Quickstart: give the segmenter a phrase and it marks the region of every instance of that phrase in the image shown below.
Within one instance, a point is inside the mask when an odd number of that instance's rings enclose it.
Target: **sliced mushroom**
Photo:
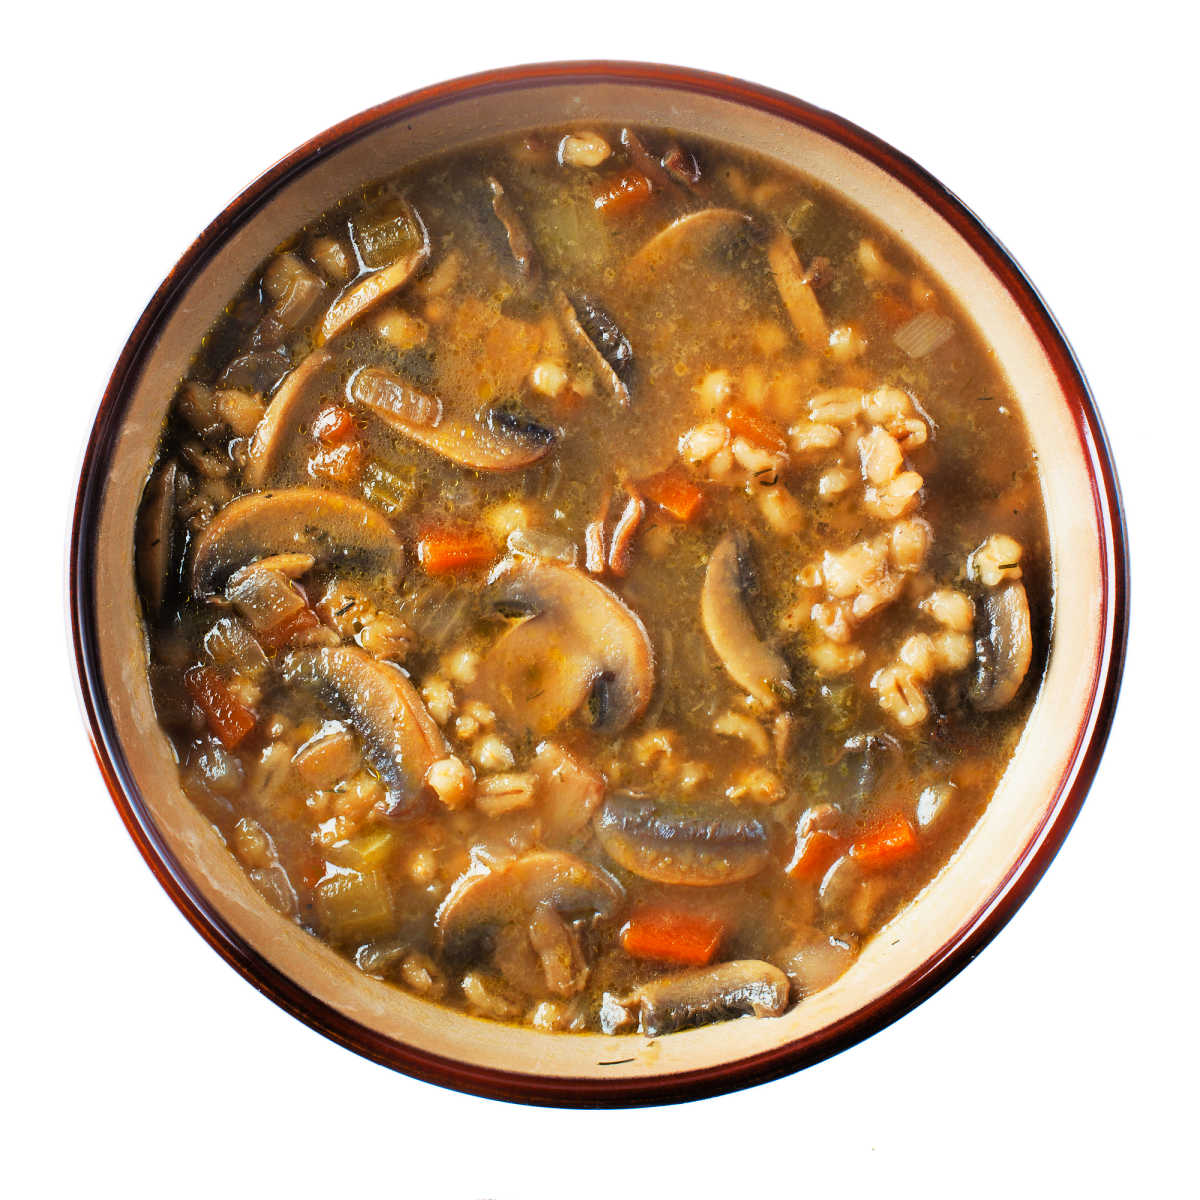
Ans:
[[[530,919],[528,935],[529,941],[538,959],[547,987],[552,993],[564,997],[571,997],[582,991],[588,977],[588,967],[576,932],[553,906],[542,902],[535,909]]]
[[[536,276],[537,265],[534,247],[523,222],[500,181],[493,176],[488,176],[487,181],[492,194],[492,209],[504,228],[511,253],[522,277],[532,279]]]
[[[400,816],[413,810],[422,791],[424,776],[433,763],[449,754],[444,738],[408,678],[395,665],[373,658],[355,645],[291,651],[282,662],[284,679],[312,689],[327,703],[338,711],[361,739],[364,754],[387,789],[389,815]]]
[[[611,918],[624,902],[624,890],[608,872],[573,855],[559,851],[532,851],[486,872],[469,872],[458,879],[437,911],[435,922],[445,950],[451,954],[469,953],[477,949],[481,940],[500,926],[516,923],[526,924],[542,904],[567,917],[588,915],[603,919]]]
[[[780,969],[765,961],[748,959],[728,962],[662,977],[640,985],[617,1003],[631,1025],[635,1020],[643,1034],[652,1037],[740,1016],[778,1017],[787,1009],[790,993],[789,979]],[[613,1023],[614,1010],[610,1007],[605,1020],[606,1031],[617,1032],[620,1022]]]
[[[401,256],[392,263],[347,286],[332,303],[322,321],[318,337],[319,342],[328,341],[348,327],[361,315],[384,297],[403,289],[429,259],[430,245],[428,234],[417,213],[412,209],[412,217],[420,232],[421,244],[411,252]]]
[[[750,215],[733,209],[714,207],[688,214],[677,219],[649,239],[636,253],[627,265],[625,272],[627,278],[640,281],[652,278],[654,274],[676,262],[697,257],[723,240],[752,229],[753,223]]]
[[[858,860],[848,853],[838,858],[828,869],[818,888],[818,899],[823,923],[844,940],[847,934],[863,934],[892,885],[884,874],[868,874]]]
[[[301,412],[310,396],[310,384],[333,359],[327,351],[315,350],[307,355],[281,382],[272,396],[266,411],[251,437],[248,447],[248,457],[243,476],[246,486],[255,489],[262,488],[278,463],[286,445],[302,423]]]
[[[492,577],[494,603],[501,612],[527,618],[503,633],[484,659],[474,686],[474,696],[487,702],[513,731],[546,735],[586,705],[592,727],[610,733],[619,732],[644,712],[654,687],[653,649],[641,620],[615,593],[576,567],[546,560],[511,558],[502,563]]]
[[[174,557],[174,529],[178,467],[173,458],[156,468],[147,484],[137,519],[136,544],[136,563],[139,588],[148,615],[153,618],[159,613],[170,587]]]
[[[403,545],[386,519],[376,510],[360,500],[329,491],[304,487],[244,495],[228,503],[197,538],[192,557],[191,579],[194,592],[202,597],[222,588],[230,573],[256,559],[286,553],[308,554],[318,561],[344,560],[370,568],[394,584],[402,574],[404,559]]]
[[[701,616],[703,627],[712,647],[733,680],[769,709],[776,709],[795,695],[787,666],[781,655],[762,641],[755,628],[746,603],[746,594],[751,576],[748,540],[742,534],[731,532],[724,536],[711,553],[701,594]]]
[[[483,420],[469,424],[444,418],[442,401],[417,389],[393,373],[380,368],[365,368],[354,375],[348,387],[350,398],[367,409],[395,431],[460,466],[483,472],[502,472],[523,469],[544,457],[556,440],[553,431],[507,410],[493,409],[486,413]]]
[[[758,873],[767,864],[771,847],[770,831],[764,821],[750,812],[725,804],[679,802],[632,792],[618,792],[607,797],[594,822],[599,841],[607,854],[619,865],[642,878],[661,883],[696,886],[714,886],[742,881]]]
[[[970,688],[970,697],[974,706],[983,711],[996,711],[1012,701],[1026,676],[1032,659],[1032,637],[1029,607],[1024,585],[1017,580],[987,590],[977,610],[984,626],[976,642],[977,672]]]
[[[572,340],[583,352],[588,361],[620,404],[627,405],[631,402],[628,380],[633,364],[633,353],[631,345],[614,320],[604,309],[586,297],[580,297],[573,301],[560,289],[556,289],[555,302],[565,329]]]
[[[626,127],[621,130],[620,141],[626,149],[633,165],[648,178],[653,186],[667,192],[676,192],[679,186],[677,182],[664,168],[658,159],[648,150],[638,134],[631,127]]]
[[[809,350],[823,349],[828,346],[829,335],[828,326],[811,282],[800,263],[789,234],[781,229],[771,240],[767,249],[768,263],[781,298],[799,338]]]
[[[901,746],[898,740],[887,732],[878,731],[856,734],[845,741],[833,765],[840,775],[842,786],[839,790],[840,801],[849,809],[856,809],[869,802],[879,791],[885,774],[903,761]]]

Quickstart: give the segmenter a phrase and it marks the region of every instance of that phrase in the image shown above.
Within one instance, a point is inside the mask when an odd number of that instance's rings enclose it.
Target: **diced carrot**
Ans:
[[[486,535],[479,531],[448,528],[431,530],[419,539],[417,547],[419,561],[428,574],[441,575],[474,570],[491,562],[495,554],[493,543]]]
[[[717,919],[663,907],[643,909],[633,914],[620,932],[621,945],[630,956],[687,965],[705,965],[715,956],[724,932],[724,923]]]
[[[915,309],[908,303],[888,293],[884,292],[876,297],[874,302],[876,309],[884,322],[890,325],[899,325],[910,319],[915,313]]]
[[[704,491],[679,470],[670,469],[641,481],[638,486],[642,493],[655,504],[680,521],[687,523],[696,517],[702,505],[704,497]]]
[[[640,171],[630,171],[618,177],[595,195],[594,203],[596,210],[615,215],[623,215],[640,207],[651,198],[653,191],[652,181]]]
[[[273,653],[291,640],[298,634],[316,627],[320,624],[320,619],[314,610],[309,607],[302,607],[277,624],[265,630],[257,630],[256,635],[259,642],[268,653]]]
[[[255,714],[235,697],[217,673],[203,666],[194,666],[184,673],[185,686],[195,702],[204,714],[212,731],[227,749],[233,749],[251,732],[256,722]]]
[[[363,444],[359,439],[355,438],[324,450],[312,456],[309,461],[309,465],[311,473],[342,485],[352,485],[356,483],[363,472],[366,456]]]
[[[787,451],[787,442],[782,430],[771,421],[743,408],[734,406],[725,413],[724,422],[732,433],[771,451],[781,453]]]
[[[850,854],[866,869],[879,869],[890,865],[914,852],[919,847],[919,837],[911,822],[904,814],[898,812],[890,815],[862,835],[851,847]]]
[[[824,830],[813,830],[797,842],[792,858],[786,869],[787,873],[791,878],[799,880],[814,880],[822,877],[834,861],[844,850],[844,840]]]
[[[326,446],[335,446],[350,440],[356,434],[356,426],[353,415],[348,409],[340,405],[330,404],[321,409],[313,422],[312,431],[313,435]]]

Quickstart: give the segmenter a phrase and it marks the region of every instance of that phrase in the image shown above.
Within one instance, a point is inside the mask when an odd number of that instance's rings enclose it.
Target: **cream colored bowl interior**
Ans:
[[[1083,446],[1050,365],[1018,308],[966,242],[922,201],[882,171],[836,143],[772,115],[742,109],[729,101],[642,85],[588,84],[523,88],[498,96],[460,100],[374,131],[295,177],[228,241],[181,295],[134,386],[128,416],[112,456],[101,512],[98,598],[102,679],[129,764],[161,835],[212,906],[236,932],[303,988],[338,1011],[404,1044],[475,1065],[542,1075],[596,1078],[666,1074],[729,1062],[792,1041],[849,1015],[934,958],[1003,883],[1025,847],[1038,838],[1085,715],[1101,639],[1101,544]],[[135,510],[166,407],[199,339],[244,278],[284,236],[360,184],[449,145],[509,130],[579,118],[669,125],[746,145],[811,175],[882,218],[964,302],[1009,373],[1040,459],[1052,540],[1057,614],[1048,674],[1017,753],[985,816],[947,867],[863,954],[844,978],[778,1020],[741,1020],[651,1041],[640,1036],[555,1035],[487,1023],[433,1006],[370,979],[267,907],[178,786],[172,753],[152,714],[131,559]]]

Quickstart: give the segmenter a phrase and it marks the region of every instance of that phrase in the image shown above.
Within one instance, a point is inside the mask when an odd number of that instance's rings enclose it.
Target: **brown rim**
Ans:
[[[598,61],[533,64],[485,72],[422,89],[355,115],[304,144],[256,180],[203,231],[165,279],[133,329],[108,383],[84,456],[72,525],[68,575],[69,603],[78,682],[98,764],[124,824],[159,882],[209,944],[266,996],[322,1034],[377,1062],[429,1082],[492,1098],[563,1107],[613,1107],[689,1101],[768,1081],[829,1057],[887,1026],[944,985],[981,951],[1024,902],[1063,843],[1091,785],[1111,727],[1123,668],[1128,626],[1129,563],[1120,490],[1104,430],[1080,367],[1057,324],[1021,268],[966,206],[916,163],[872,135],[844,120],[782,93],[736,79],[685,68],[639,63]],[[155,827],[128,767],[99,678],[98,629],[92,588],[96,549],[93,536],[109,454],[134,382],[156,334],[186,283],[240,225],[296,174],[378,127],[456,101],[509,89],[563,83],[634,83],[701,93],[774,114],[816,131],[858,153],[913,191],[967,240],[1011,295],[1044,349],[1072,411],[1091,480],[1097,525],[1101,533],[1101,644],[1075,744],[1045,818],[1003,880],[966,923],[923,965],[874,1001],[829,1027],[752,1057],[667,1077],[611,1080],[550,1078],[483,1068],[419,1051],[380,1035],[314,998],[265,960],[214,913],[181,869]]]

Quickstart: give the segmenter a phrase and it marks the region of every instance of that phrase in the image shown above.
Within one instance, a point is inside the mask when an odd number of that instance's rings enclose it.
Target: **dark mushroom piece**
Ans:
[[[633,351],[630,343],[607,311],[586,297],[577,297],[574,301],[560,289],[555,290],[555,302],[564,326],[571,339],[583,352],[590,365],[599,375],[616,400],[624,406],[630,403],[629,379],[633,366]]]
[[[532,851],[486,872],[470,871],[457,880],[437,911],[435,922],[444,951],[451,956],[475,955],[498,928],[516,923],[527,924],[542,905],[565,917],[586,916],[603,920],[613,917],[625,901],[622,886],[607,872],[574,855],[560,851]]]
[[[394,584],[402,575],[404,560],[403,545],[384,516],[364,502],[332,491],[301,487],[244,495],[228,503],[206,527],[196,541],[191,561],[191,580],[194,593],[203,597],[220,589],[235,570],[257,559],[288,553],[306,554],[323,563],[338,558],[361,562]]]
[[[493,176],[487,176],[487,182],[492,195],[492,210],[504,228],[511,253],[521,276],[531,280],[537,276],[537,262],[534,247],[523,222],[500,181]]]
[[[996,711],[1011,703],[1028,672],[1032,657],[1032,637],[1029,607],[1024,585],[1018,581],[1009,581],[987,591],[976,609],[982,628],[976,641],[977,671],[968,691],[972,704],[981,711]]]
[[[748,811],[724,803],[679,801],[620,791],[607,797],[593,823],[602,848],[617,864],[640,877],[659,883],[694,886],[715,886],[743,881],[758,873],[767,864],[771,849],[770,831],[764,820]]]
[[[666,171],[661,163],[646,147],[639,135],[632,128],[626,127],[621,130],[620,141],[628,152],[631,163],[651,181],[652,186],[668,192],[678,191],[677,181]]]
[[[249,441],[247,462],[242,476],[248,488],[258,489],[264,486],[283,453],[285,446],[302,424],[301,413],[311,396],[310,385],[333,360],[328,351],[316,350],[310,353],[282,380],[272,396],[267,409]]]
[[[292,367],[291,359],[286,350],[278,347],[270,350],[255,349],[234,359],[223,369],[216,382],[219,388],[245,391],[253,394],[264,395],[271,391]]]
[[[404,816],[416,807],[429,766],[449,753],[444,738],[408,678],[395,665],[374,658],[354,645],[291,651],[282,662],[284,680],[308,687],[339,712],[360,737],[364,754],[386,786],[389,816]]]
[[[390,264],[347,286],[331,304],[322,321],[318,334],[318,344],[329,340],[349,327],[357,318],[384,298],[404,288],[430,258],[430,243],[428,233],[415,210],[408,212],[421,237],[421,244],[408,253],[403,254]]]
[[[483,660],[471,694],[489,704],[512,731],[545,735],[584,709],[593,728],[615,734],[641,715],[649,702],[654,683],[653,649],[641,620],[615,593],[576,567],[543,559],[509,558],[498,567],[492,578],[492,602],[502,614],[525,618],[502,634]]]
[[[877,731],[856,734],[845,741],[833,765],[842,776],[845,785],[839,792],[840,799],[851,809],[856,809],[870,800],[878,791],[881,780],[890,767],[902,762],[901,746],[898,740],[887,732]]]
[[[175,459],[169,459],[157,467],[146,486],[137,520],[136,535],[136,565],[139,588],[149,617],[157,616],[171,587],[174,558],[174,529],[178,467]]]
[[[730,532],[724,536],[711,553],[701,594],[701,617],[703,627],[713,649],[733,680],[769,709],[774,710],[792,699],[795,693],[787,666],[781,655],[760,639],[749,612],[745,598],[753,577],[748,539],[740,533]]]
[[[656,1037],[688,1028],[741,1016],[778,1017],[787,1009],[790,995],[789,979],[780,969],[765,961],[749,959],[728,962],[659,978],[640,985],[618,1000],[608,999],[600,1014],[605,1032],[618,1032],[635,1023],[645,1036]]]
[[[460,466],[483,472],[504,472],[522,469],[545,457],[557,438],[553,431],[511,410],[498,408],[488,410],[482,419],[469,424],[445,417],[441,400],[416,388],[392,372],[375,367],[359,370],[352,378],[347,389],[350,399],[365,408],[396,432]]]

